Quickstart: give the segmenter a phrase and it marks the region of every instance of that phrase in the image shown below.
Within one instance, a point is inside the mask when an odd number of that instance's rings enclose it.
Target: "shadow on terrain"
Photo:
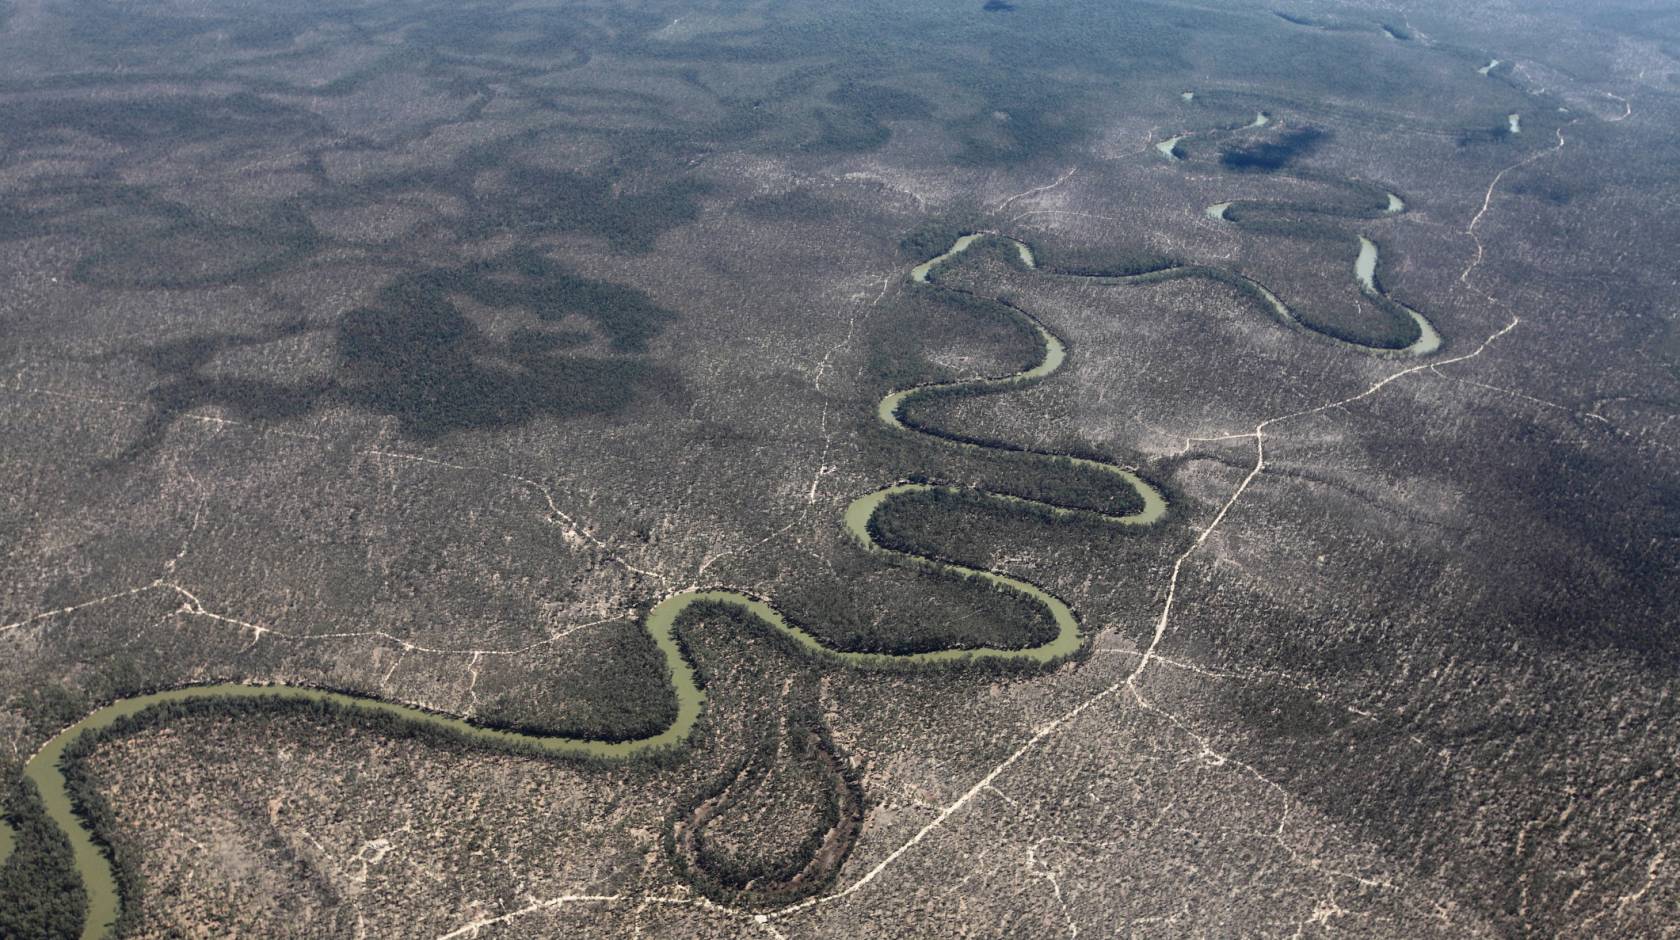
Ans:
[[[376,304],[347,311],[332,328],[336,347],[335,369],[327,377],[291,382],[207,372],[219,355],[230,350],[270,344],[313,330],[297,321],[253,333],[208,334],[144,347],[130,354],[166,378],[147,393],[154,409],[138,438],[124,449],[118,462],[131,462],[154,451],[179,416],[208,405],[251,423],[296,418],[336,404],[396,417],[404,434],[417,438],[521,424],[534,420],[623,413],[643,393],[673,394],[677,376],[646,359],[648,344],[677,316],[637,289],[576,276],[558,264],[529,251],[513,251],[495,260],[405,276],[383,289]],[[525,314],[529,319],[498,339],[465,309],[469,304],[480,310]]]
[[[1285,133],[1273,140],[1246,144],[1230,145],[1223,149],[1220,158],[1221,165],[1228,169],[1244,172],[1274,172],[1284,168],[1297,159],[1311,154],[1320,148],[1330,137],[1329,132],[1313,127],[1302,127]]]

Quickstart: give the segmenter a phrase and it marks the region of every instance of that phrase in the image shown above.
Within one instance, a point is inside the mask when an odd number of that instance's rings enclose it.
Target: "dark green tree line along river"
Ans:
[[[420,725],[454,740],[531,754],[618,760],[679,748],[688,738],[702,712],[706,696],[675,632],[679,617],[698,605],[728,605],[739,609],[813,655],[839,665],[863,669],[1002,660],[1051,665],[1078,652],[1083,642],[1078,617],[1062,599],[1024,580],[882,545],[875,535],[874,520],[894,500],[915,494],[957,489],[918,482],[897,482],[856,498],[846,507],[842,523],[863,549],[890,561],[936,574],[976,579],[1041,606],[1055,625],[1054,637],[1031,648],[954,648],[904,654],[844,651],[830,648],[776,610],[768,600],[732,590],[687,590],[664,598],[647,613],[643,624],[662,654],[678,703],[674,721],[657,734],[635,740],[612,742],[528,733],[482,726],[465,719],[381,699],[305,687],[246,684],[215,684],[171,689],[111,702],[54,736],[27,763],[24,774],[39,792],[47,818],[66,835],[88,898],[83,940],[108,937],[122,907],[119,884],[103,834],[92,830],[72,792],[78,740],[122,731],[128,723],[158,709],[210,701],[320,704],[379,722]],[[1017,307],[1008,307],[1040,341],[1042,356],[1036,365],[1012,374],[922,385],[890,392],[877,405],[878,420],[896,433],[921,434],[944,447],[982,449],[993,445],[936,434],[904,421],[905,409],[924,396],[1004,393],[1044,380],[1062,368],[1068,359],[1068,344],[1036,318]],[[1290,325],[1311,329],[1267,288],[1239,274],[1202,266],[1172,265],[1144,273],[1113,277],[1059,273],[1039,268],[1027,243],[993,232],[969,232],[958,237],[945,252],[912,268],[909,281],[919,290],[967,293],[939,283],[938,272],[974,246],[992,241],[1013,249],[1021,267],[1055,276],[1118,284],[1147,284],[1180,277],[1207,277],[1243,286],[1270,312]],[[1101,460],[1021,450],[1044,460],[1067,460],[1133,491],[1138,509],[1125,515],[1070,508],[1005,493],[977,492],[980,498],[1048,513],[1060,519],[1076,513],[1118,526],[1148,526],[1166,517],[1169,505],[1160,491],[1132,471]],[[1424,355],[1436,349],[1440,340],[1423,316],[1405,308],[1419,325],[1418,338],[1405,348],[1358,346],[1372,352]],[[1376,296],[1376,245],[1364,237],[1355,275],[1362,290]],[[14,852],[16,832],[0,826],[0,864]],[[1397,196],[1388,211],[1404,210]],[[1217,213],[1222,219],[1231,204],[1223,204]]]

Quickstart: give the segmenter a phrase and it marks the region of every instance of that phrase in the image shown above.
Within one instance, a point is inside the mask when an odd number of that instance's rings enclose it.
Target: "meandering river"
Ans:
[[[82,938],[96,940],[108,935],[120,911],[121,899],[112,866],[71,803],[65,751],[84,734],[103,731],[120,721],[166,705],[212,700],[307,701],[329,703],[353,713],[375,715],[443,730],[470,741],[552,755],[623,759],[679,746],[688,739],[702,711],[706,698],[674,632],[680,616],[699,603],[734,605],[816,655],[856,668],[987,659],[1053,662],[1076,653],[1082,640],[1077,616],[1065,602],[1035,584],[1000,572],[976,569],[927,556],[890,549],[874,540],[870,520],[895,500],[935,491],[956,492],[956,488],[901,481],[855,498],[845,509],[841,523],[859,545],[896,563],[939,573],[976,577],[1035,602],[1047,613],[1057,630],[1051,639],[1030,648],[971,647],[902,654],[853,652],[835,649],[784,617],[765,599],[731,589],[687,590],[668,596],[651,609],[642,623],[661,653],[677,700],[676,716],[666,728],[646,738],[613,742],[487,728],[464,719],[392,701],[306,687],[228,683],[178,688],[119,700],[98,709],[51,739],[27,762],[25,773],[41,794],[49,819],[67,834],[90,902]],[[891,391],[876,406],[877,419],[896,433],[919,433],[941,446],[979,450],[986,445],[927,434],[903,421],[904,410],[919,398],[957,389],[982,394],[1008,391],[1052,376],[1067,362],[1067,344],[1035,317],[1011,306],[1041,342],[1042,356],[1034,366],[1009,374],[927,384]],[[1136,495],[1138,510],[1127,514],[1108,514],[1064,507],[1016,496],[972,490],[979,498],[1043,511],[1060,518],[1079,513],[1127,527],[1158,523],[1169,511],[1163,494],[1131,470],[1108,462],[1018,450],[1029,458],[1068,460],[1085,471],[1107,476]],[[995,232],[961,234],[945,252],[910,269],[911,283],[942,291],[934,276],[939,269],[983,241],[995,240],[1012,247],[1022,267],[1041,271],[1028,243]],[[1133,275],[1103,277],[1046,272],[1051,275],[1103,283],[1145,283],[1206,273],[1209,269],[1174,265]],[[1362,235],[1354,275],[1362,291],[1383,297],[1376,279],[1378,246]],[[1280,318],[1311,330],[1272,290],[1241,275],[1233,275],[1250,285]],[[1422,355],[1439,348],[1440,337],[1422,315],[1405,307],[1419,326],[1421,337],[1401,353]],[[0,863],[12,852],[16,834],[0,824]],[[1231,203],[1208,207],[1208,216],[1224,221]],[[1405,203],[1390,193],[1386,213],[1403,212]],[[1169,155],[1176,138],[1158,145]]]
[[[784,617],[765,599],[726,589],[681,591],[662,600],[646,615],[643,625],[660,650],[675,693],[678,708],[671,724],[653,736],[629,741],[611,742],[488,728],[460,718],[393,701],[297,686],[225,683],[178,688],[119,700],[97,710],[52,738],[28,761],[24,771],[40,792],[50,820],[67,834],[90,902],[82,938],[99,940],[109,935],[120,910],[121,898],[112,866],[71,803],[64,752],[84,734],[106,730],[117,722],[165,705],[215,700],[308,701],[334,704],[353,713],[376,715],[444,730],[472,741],[554,755],[622,759],[678,746],[689,738],[706,698],[675,636],[675,623],[693,605],[709,602],[735,606],[814,653],[852,667],[864,668],[988,659],[1052,662],[1078,652],[1081,640],[1078,618],[1065,602],[1034,584],[999,572],[976,569],[880,546],[870,532],[870,519],[893,501],[920,493],[955,489],[900,481],[857,498],[847,506],[842,521],[847,531],[867,550],[923,570],[976,577],[1032,600],[1047,612],[1057,631],[1049,641],[1027,648],[972,647],[901,654],[853,652],[834,649]],[[901,408],[919,396],[960,386],[980,392],[1001,391],[1045,378],[1060,369],[1066,360],[1066,344],[1034,318],[1026,317],[1042,343],[1044,353],[1038,364],[1014,374],[955,382],[933,383],[888,393],[877,406],[878,419],[898,433],[922,433],[901,421]],[[1165,516],[1168,504],[1160,492],[1129,470],[1095,460],[1070,458],[1075,465],[1109,476],[1136,492],[1142,507],[1128,516],[1087,513],[1121,525],[1149,525]],[[912,282],[927,286],[931,272],[988,235],[963,235],[948,251],[911,269]],[[1028,499],[981,491],[981,497],[1007,504],[1033,506],[1061,517],[1080,511]],[[0,864],[15,845],[15,833],[0,824]],[[1026,268],[1037,267],[1031,250],[1025,243],[1009,238]],[[982,445],[926,436],[943,446],[982,449]],[[1024,452],[1048,460],[1055,455]]]

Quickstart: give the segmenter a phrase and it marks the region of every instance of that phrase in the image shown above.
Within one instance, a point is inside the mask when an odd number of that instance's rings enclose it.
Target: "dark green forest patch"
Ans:
[[[301,416],[333,403],[395,416],[405,434],[429,438],[458,431],[510,426],[534,420],[625,413],[642,394],[675,395],[680,391],[676,374],[649,361],[648,346],[677,315],[636,289],[577,276],[557,263],[531,252],[515,251],[495,260],[401,277],[381,291],[377,304],[346,311],[333,328],[338,357],[330,377],[295,382],[204,373],[213,359],[224,350],[269,343],[313,328],[301,322],[252,333],[204,335],[143,347],[131,354],[166,378],[147,393],[154,409],[140,438],[129,445],[123,457],[131,460],[152,450],[177,415],[205,405],[226,409],[246,421],[261,422]],[[526,312],[532,321],[501,341],[485,333],[461,306],[466,299],[488,307]]]
[[[472,227],[481,234],[505,230],[526,237],[565,232],[578,232],[603,238],[616,250],[641,253],[651,249],[657,236],[674,227],[697,219],[700,211],[699,197],[709,191],[709,185],[694,179],[681,179],[650,185],[617,179],[610,175],[591,175],[519,165],[507,167],[489,191],[480,193]]]
[[[636,290],[575,277],[555,263],[521,252],[501,261],[429,272],[397,281],[382,293],[380,305],[348,311],[336,327],[340,363],[333,397],[361,408],[396,416],[410,436],[428,437],[465,429],[507,426],[546,416],[561,418],[623,412],[641,391],[674,392],[676,377],[639,356],[612,355],[640,352],[674,315]],[[609,343],[608,356],[495,340],[483,334],[453,299],[457,294],[493,307],[527,309],[541,325],[578,317],[590,321]]]
[[[922,96],[904,89],[885,85],[846,81],[827,95],[828,101],[836,105],[860,112],[880,121],[922,119],[930,118],[933,113],[932,105]]]
[[[1271,140],[1227,145],[1221,150],[1220,162],[1225,168],[1243,172],[1269,173],[1281,170],[1293,162],[1318,150],[1330,137],[1329,132],[1313,127],[1303,127],[1288,131]]]
[[[4,804],[6,822],[17,832],[16,849],[0,868],[0,937],[19,940],[75,940],[80,937],[87,898],[80,874],[76,869],[68,837],[48,818],[34,784],[20,774],[11,782]]]
[[[1012,164],[1069,157],[1072,152],[1088,143],[1095,131],[1090,119],[1081,109],[1070,106],[1062,96],[1021,90],[1009,85],[986,87],[987,103],[977,114],[949,124],[948,128],[962,143],[952,158],[958,165],[983,166]]]

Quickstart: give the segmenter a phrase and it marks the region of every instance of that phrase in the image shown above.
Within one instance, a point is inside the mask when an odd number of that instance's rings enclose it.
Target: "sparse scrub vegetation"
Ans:
[[[1680,395],[1680,334],[1662,304],[1670,244],[1662,58],[1680,19],[1652,10],[1532,8],[1519,17],[1425,2],[1390,22],[1369,11],[977,2],[960,7],[662,2],[189,4],[0,2],[0,471],[1,738],[15,848],[0,863],[0,937],[79,937],[89,883],[22,770],[33,753],[105,702],[198,684],[268,683],[340,692],[360,702],[198,698],[162,705],[73,742],[66,790],[112,864],[125,936],[704,936],[1073,935],[1112,930],[1117,909],[1165,933],[1645,935],[1665,924],[1675,896],[1665,755],[1675,751],[1675,472],[1666,434]],[[626,759],[544,758],[536,738],[630,746],[693,717],[687,736]],[[642,618],[692,585],[720,592],[683,609],[664,648]],[[907,273],[976,233],[990,233],[920,283]],[[1056,348],[1066,365],[1026,378]],[[867,518],[845,512],[891,489]]]

